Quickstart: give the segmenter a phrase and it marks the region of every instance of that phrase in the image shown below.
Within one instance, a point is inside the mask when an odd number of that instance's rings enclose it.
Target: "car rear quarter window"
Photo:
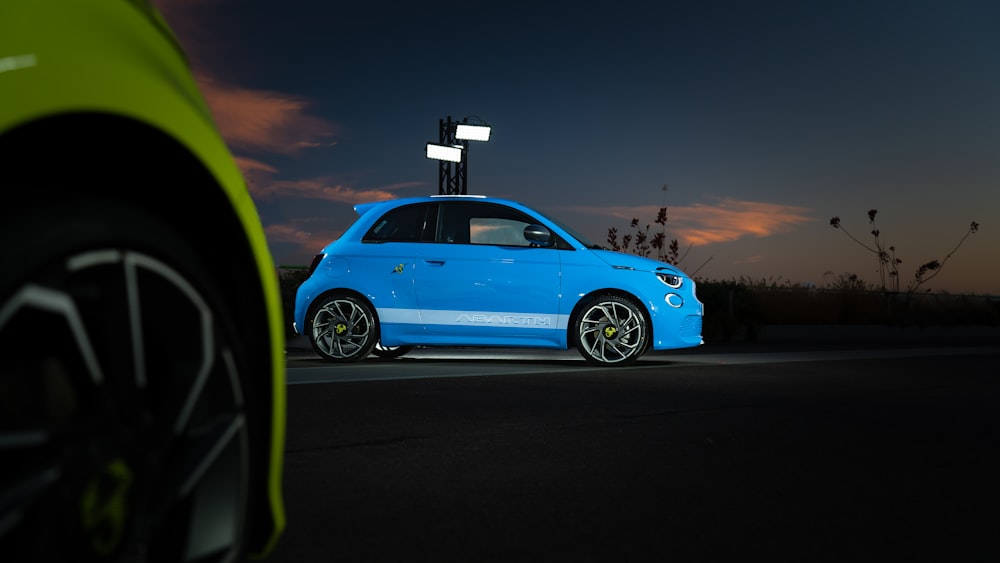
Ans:
[[[435,204],[414,204],[393,209],[387,212],[375,222],[362,239],[363,242],[422,242],[431,240],[435,231]]]

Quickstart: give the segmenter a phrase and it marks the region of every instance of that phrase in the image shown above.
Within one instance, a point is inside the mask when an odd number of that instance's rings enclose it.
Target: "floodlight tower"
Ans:
[[[426,154],[427,158],[439,160],[439,194],[445,195],[454,194],[467,194],[468,157],[469,147],[468,141],[488,141],[492,128],[477,116],[467,116],[460,122],[453,122],[450,115],[446,119],[439,119],[439,143],[435,144],[430,142],[426,144]],[[470,119],[475,121],[470,124]]]

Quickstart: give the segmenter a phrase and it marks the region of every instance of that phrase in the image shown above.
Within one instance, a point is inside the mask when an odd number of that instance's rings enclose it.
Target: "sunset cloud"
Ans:
[[[286,224],[274,224],[269,226],[265,230],[266,236],[269,241],[273,243],[288,243],[301,244],[308,243],[312,240],[313,234]]]
[[[211,109],[221,134],[229,145],[237,150],[263,151],[281,154],[294,154],[304,149],[334,145],[335,126],[325,119],[307,114],[310,104],[305,98],[279,92],[249,89],[222,83],[209,75],[198,74],[197,81],[207,103]]]
[[[331,229],[329,224],[325,222],[318,226],[316,221],[297,221],[292,224],[271,224],[265,228],[265,236],[272,247],[283,247],[292,249],[291,255],[298,256],[303,265],[308,262],[308,258],[332,241],[338,239],[343,232],[343,228]],[[311,228],[319,226],[316,230]]]
[[[424,182],[406,182],[381,187],[360,189],[348,186],[328,178],[313,178],[293,180],[280,180],[273,178],[277,171],[274,167],[259,161],[241,157],[236,160],[245,177],[251,197],[256,201],[271,201],[277,199],[298,199],[317,200],[348,204],[395,199],[399,197],[395,192],[403,189],[422,186]]]
[[[235,156],[234,158],[239,168],[246,174],[255,173],[274,174],[278,172],[277,168],[266,163],[253,159],[239,156]]]
[[[224,78],[225,72],[233,73],[225,55],[234,48],[221,41],[214,28],[225,23],[214,8],[226,2],[218,0],[187,2],[175,0],[155,0],[156,4],[178,37],[192,65],[197,84],[213,115],[221,135],[234,151],[261,151],[286,155],[295,154],[305,149],[334,145],[337,128],[331,121],[311,114],[313,102],[305,97],[279,91],[244,87]]]
[[[817,220],[807,214],[812,210],[804,207],[724,198],[715,204],[696,204],[689,206],[668,206],[668,231],[684,245],[692,244],[697,246],[734,241],[747,237],[761,238],[794,230],[799,225]],[[637,217],[641,225],[652,224],[659,212],[660,206],[637,206],[633,207],[576,207],[568,208],[571,212],[608,216],[614,219],[628,222]]]
[[[382,188],[358,189],[321,179],[304,179],[287,181],[274,181],[264,185],[255,185],[251,191],[251,195],[256,199],[267,200],[277,198],[289,198],[312,199],[334,202],[352,204],[370,201],[396,199],[398,196],[387,189]]]

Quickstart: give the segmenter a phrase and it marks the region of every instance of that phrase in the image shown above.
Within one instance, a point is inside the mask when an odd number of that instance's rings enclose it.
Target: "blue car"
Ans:
[[[324,248],[312,261],[309,278],[297,289],[294,317],[294,331],[304,334],[319,357],[332,362],[355,362],[373,355],[398,356],[415,346],[468,346],[567,349],[575,346],[586,361],[598,366],[623,366],[633,363],[647,351],[694,347],[702,344],[703,304],[696,298],[694,281],[675,266],[643,257],[603,249],[558,221],[515,201],[482,196],[444,195],[401,199],[355,205],[359,216],[340,238]]]

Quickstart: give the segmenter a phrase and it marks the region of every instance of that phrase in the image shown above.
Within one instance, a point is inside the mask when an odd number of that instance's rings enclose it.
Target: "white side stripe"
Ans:
[[[569,319],[568,315],[537,313],[482,311],[441,310],[422,311],[422,319],[420,311],[413,309],[379,308],[378,313],[382,322],[400,324],[420,324],[454,326],[476,326],[519,329],[566,329]]]

